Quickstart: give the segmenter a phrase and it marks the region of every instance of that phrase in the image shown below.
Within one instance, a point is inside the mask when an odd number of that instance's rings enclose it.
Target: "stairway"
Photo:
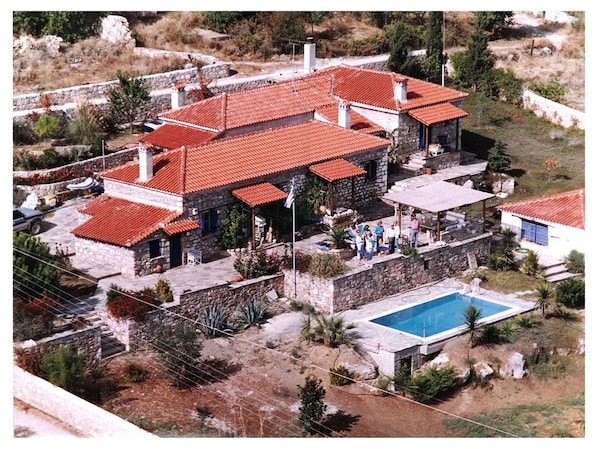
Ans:
[[[550,265],[543,266],[543,270],[545,274],[546,281],[550,283],[555,283],[563,280],[568,278],[577,277],[581,277],[581,274],[577,273],[572,273],[568,272],[567,268],[565,263],[558,262]]]
[[[110,327],[103,322],[100,317],[92,313],[85,318],[92,324],[100,324],[101,340],[100,339],[101,350],[101,359],[106,359],[126,351],[125,345],[116,339]]]

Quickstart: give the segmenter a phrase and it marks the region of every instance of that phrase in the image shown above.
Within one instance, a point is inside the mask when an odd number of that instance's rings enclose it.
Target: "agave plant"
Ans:
[[[268,317],[268,310],[266,306],[255,300],[251,300],[242,307],[240,311],[240,316],[241,320],[244,324],[244,327],[247,328],[253,325],[257,325],[258,326],[264,322]]]
[[[229,315],[220,305],[212,304],[207,307],[201,315],[198,321],[202,332],[209,338],[219,337],[232,330],[232,327],[228,324]]]

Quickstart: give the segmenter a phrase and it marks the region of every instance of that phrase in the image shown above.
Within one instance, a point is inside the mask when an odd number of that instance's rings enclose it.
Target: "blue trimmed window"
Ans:
[[[548,226],[530,221],[522,220],[521,233],[521,238],[535,243],[541,245],[548,246]]]
[[[210,234],[217,233],[219,228],[218,218],[218,214],[216,209],[210,209],[212,210],[205,211],[201,213],[201,232],[202,236]]]

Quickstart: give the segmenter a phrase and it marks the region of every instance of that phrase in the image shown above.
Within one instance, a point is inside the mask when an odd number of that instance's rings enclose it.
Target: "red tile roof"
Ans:
[[[351,109],[350,114],[351,125],[350,129],[371,134],[384,132],[386,130],[355,111]],[[316,112],[322,115],[328,122],[338,124],[338,103],[336,104],[317,108]]]
[[[511,203],[504,203],[499,206],[500,211],[506,211],[516,215],[533,219],[537,219],[576,228],[585,229],[585,188],[583,188],[562,193],[547,195],[544,196]]]
[[[137,243],[180,216],[181,212],[173,211],[168,209],[156,207],[112,197],[105,194],[91,201],[79,209],[80,212],[90,215],[92,217],[71,231],[75,236],[90,239],[121,246],[129,246]]]
[[[152,132],[145,135],[139,141],[144,144],[167,149],[175,149],[184,146],[195,146],[207,142],[216,138],[218,133],[211,131],[206,131],[191,127],[167,123],[161,126]]]
[[[179,194],[184,194],[218,188],[237,183],[249,182],[275,174],[345,156],[388,146],[389,141],[379,137],[361,133],[318,121],[313,120],[296,124],[213,141],[194,148],[183,148],[162,153],[153,157],[154,177],[142,184],[148,188]],[[122,166],[105,172],[101,175],[107,179],[112,179],[127,183],[138,183],[139,173],[139,162],[132,162]]]
[[[343,65],[323,69],[305,76],[308,77],[324,77],[332,81],[333,86],[332,90],[334,95],[349,101],[378,107],[394,111],[403,111],[444,102],[453,101],[467,96],[469,94],[432,83],[391,72],[377,71]],[[403,103],[395,99],[394,92],[395,82],[407,79],[407,101]]]
[[[365,170],[343,159],[337,159],[317,164],[315,164],[309,167],[310,171],[315,174],[330,182],[367,174]]]
[[[231,194],[251,207],[254,207],[279,201],[286,199],[288,195],[287,193],[279,189],[270,183],[266,182],[233,190]]]
[[[420,122],[427,126],[437,123],[440,123],[448,120],[452,120],[468,116],[468,113],[450,103],[443,103],[435,105],[411,110],[407,113]]]
[[[161,114],[159,118],[169,121],[199,126],[216,131],[220,131],[299,115],[313,112],[317,106],[336,104],[336,99],[330,95],[330,84],[328,79],[313,79],[285,81],[262,87],[225,93]]]
[[[169,235],[173,235],[193,230],[200,228],[199,224],[195,221],[191,219],[183,220],[171,223],[165,225],[163,229],[165,233]]]

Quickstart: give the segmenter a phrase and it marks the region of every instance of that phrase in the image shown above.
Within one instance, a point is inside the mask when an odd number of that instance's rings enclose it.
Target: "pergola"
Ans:
[[[485,201],[495,196],[492,194],[479,191],[472,188],[465,187],[446,181],[438,181],[415,189],[398,192],[388,192],[382,197],[382,201],[395,207],[395,214],[400,218],[402,206],[406,206],[425,211],[430,212],[437,215],[436,226],[436,234],[437,240],[440,236],[440,212],[446,211],[463,206],[482,202],[482,219],[485,224]],[[399,230],[402,222],[399,218]]]
[[[367,174],[365,170],[342,158],[312,165],[308,168],[312,173],[329,182],[330,202],[329,206],[330,210],[334,210],[334,182],[346,179],[351,179],[351,208],[355,211],[355,178],[358,176],[363,176]]]
[[[263,183],[257,184],[233,190],[232,195],[249,206],[251,209],[252,249],[255,249],[256,244],[255,233],[255,209],[256,207],[284,200],[287,198],[288,194],[267,181]]]

